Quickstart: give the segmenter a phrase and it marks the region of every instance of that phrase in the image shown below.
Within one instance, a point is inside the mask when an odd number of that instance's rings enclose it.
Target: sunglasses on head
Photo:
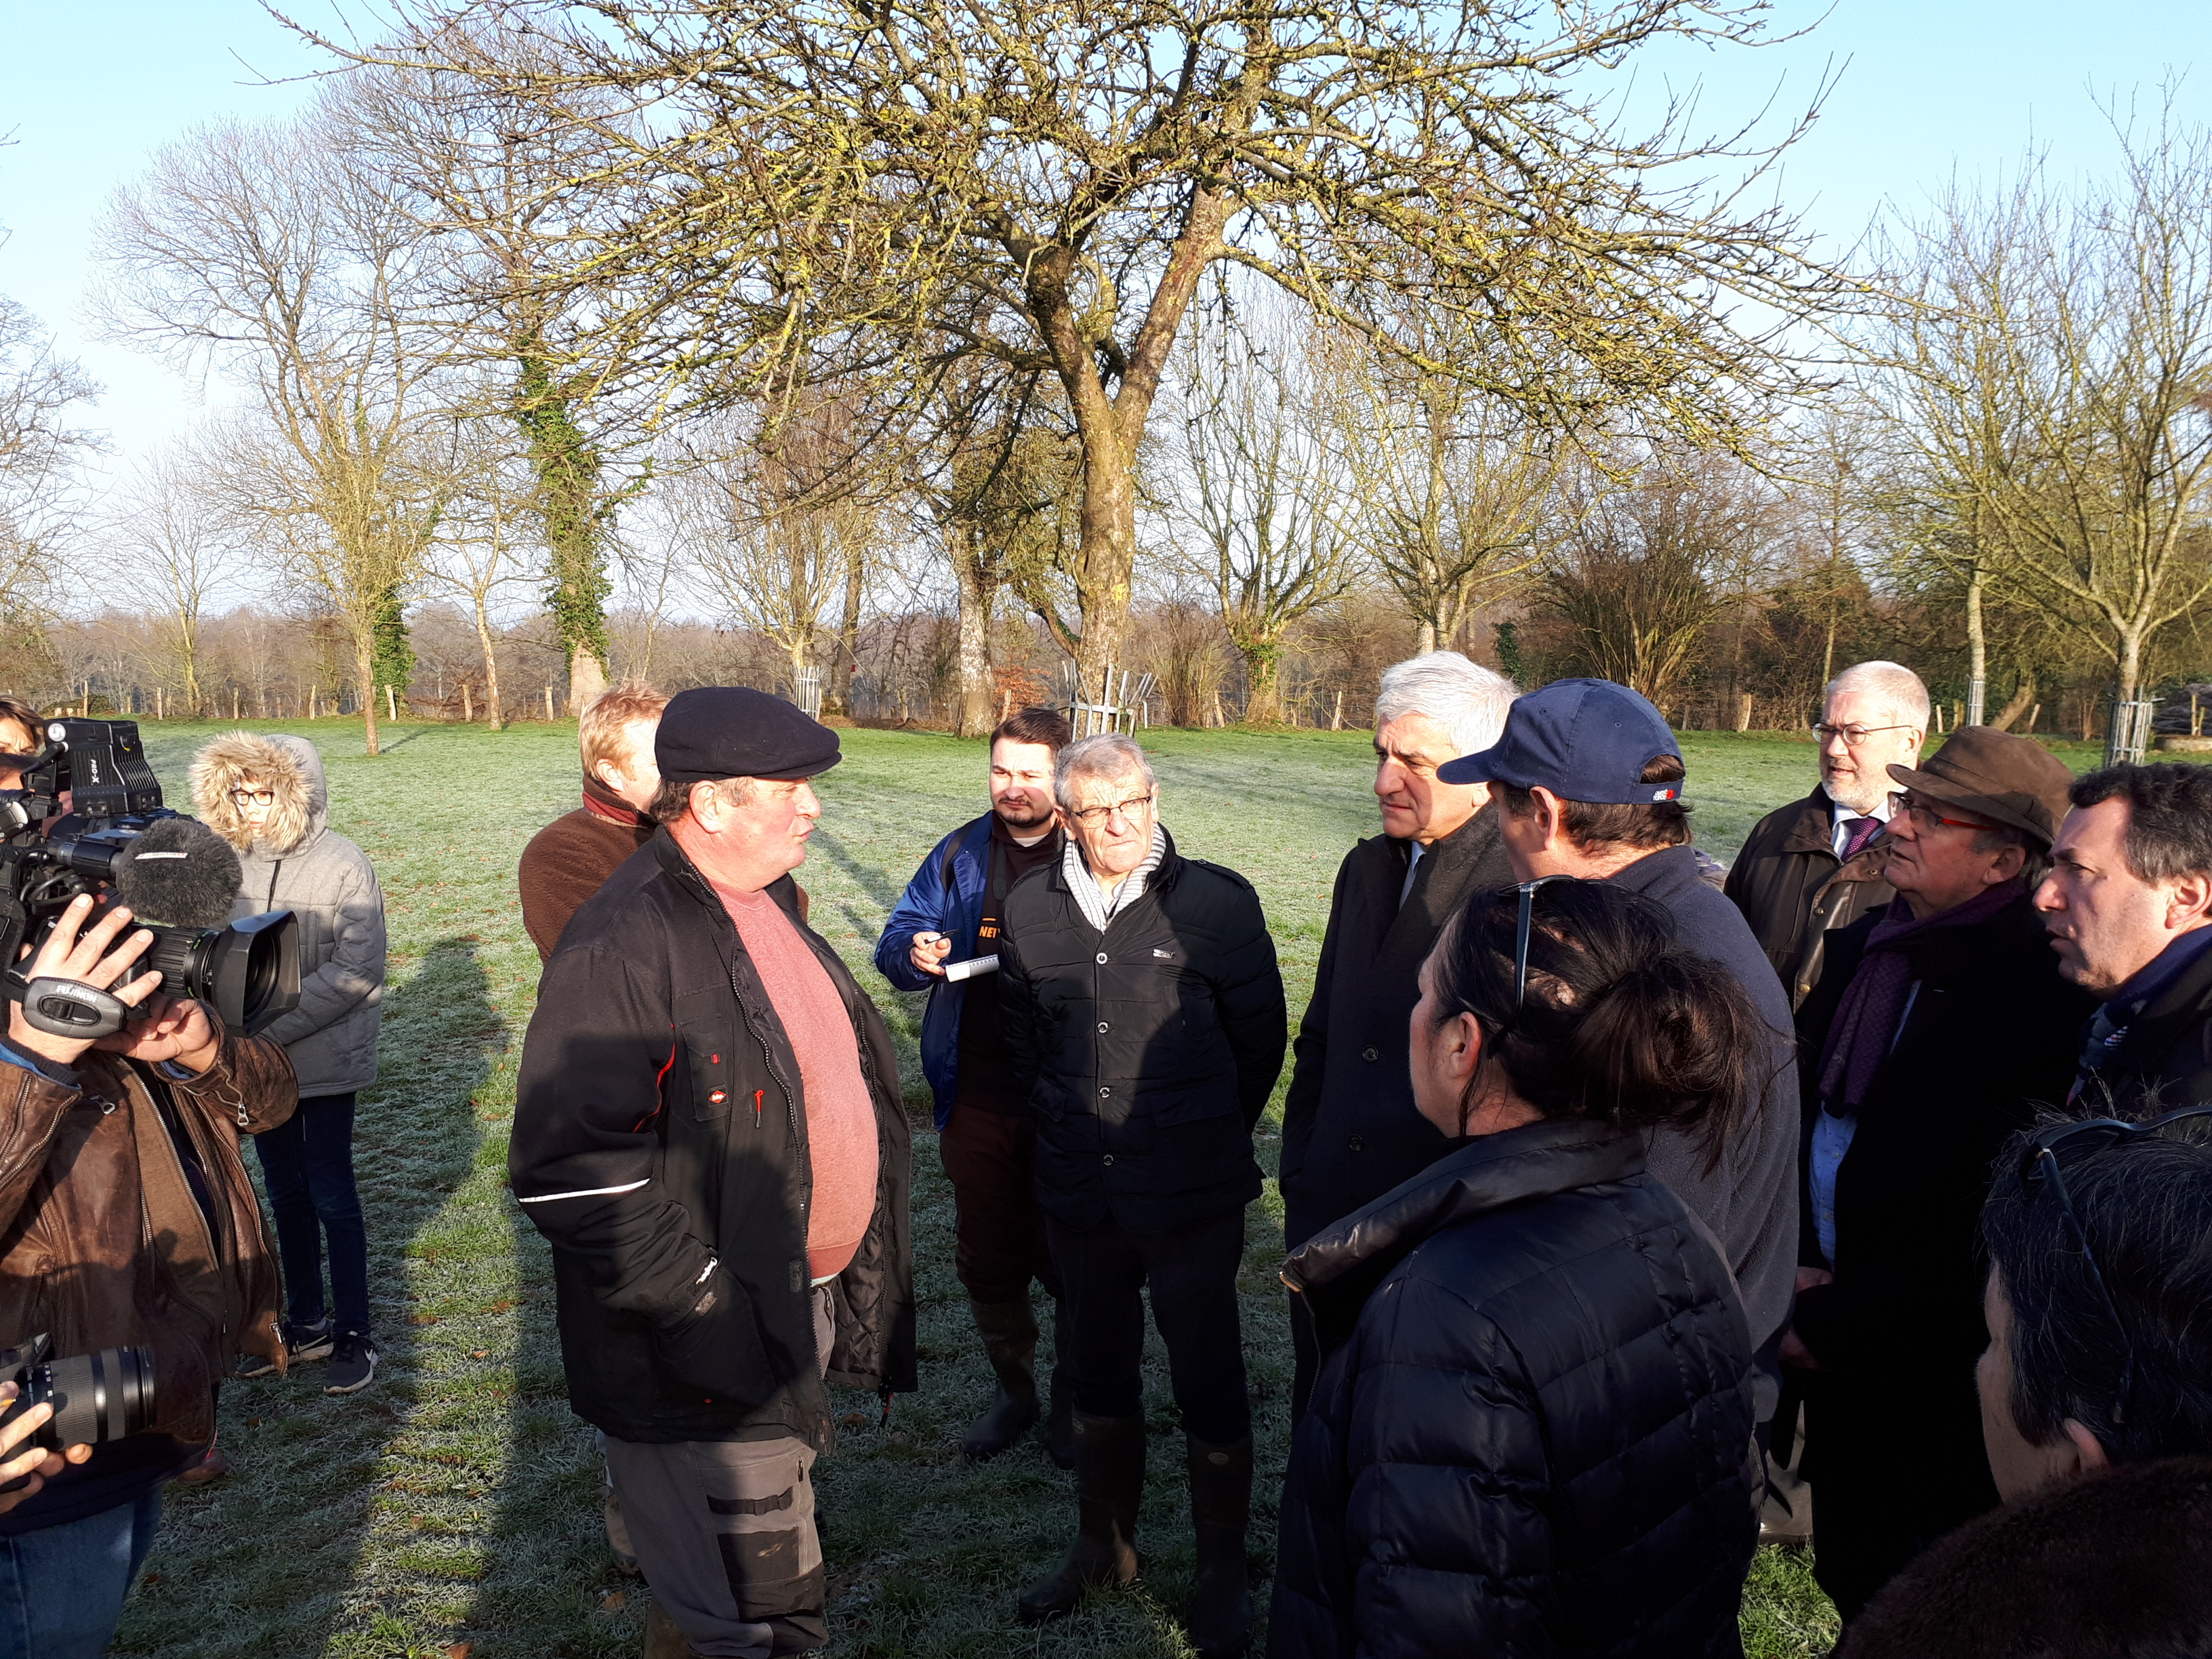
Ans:
[[[2138,1123],[2108,1118],[2071,1123],[2036,1137],[2023,1151],[2018,1172],[2023,1184],[2032,1189],[2048,1184],[2081,1250],[2082,1261],[2112,1322],[2123,1341],[2124,1364],[2112,1418],[2115,1425],[2124,1424],[2134,1368],[2131,1337],[2101,1273],[2095,1254],[2072,1206],[2061,1170],[2060,1153],[2094,1152],[2153,1138],[2167,1126],[2184,1120],[2212,1115],[2212,1103],[2180,1109]]]
[[[1538,890],[1551,883],[1573,878],[1565,874],[1553,874],[1516,885],[1517,911],[1515,957],[1515,990],[1514,1017],[1516,1022],[1524,1006],[1534,896]]]

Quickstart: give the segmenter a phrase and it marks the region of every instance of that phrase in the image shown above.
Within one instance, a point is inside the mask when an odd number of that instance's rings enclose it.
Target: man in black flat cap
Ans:
[[[647,1654],[752,1659],[825,1646],[824,1578],[809,1471],[833,1439],[826,1382],[889,1392],[915,1388],[915,1319],[908,1222],[909,1143],[894,1050],[882,1018],[835,953],[799,916],[791,878],[822,808],[808,781],[840,760],[836,734],[780,700],[751,690],[703,687],[672,699],[654,740],[661,786],[649,809],[658,830],[574,915],[545,969],[523,1056],[509,1164],[514,1193],[553,1249],[563,1356],[573,1408],[605,1433],[609,1468],[653,1595]]]

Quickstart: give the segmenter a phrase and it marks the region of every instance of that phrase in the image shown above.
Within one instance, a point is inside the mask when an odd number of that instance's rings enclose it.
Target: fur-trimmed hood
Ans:
[[[203,820],[242,854],[252,849],[257,836],[230,799],[231,791],[250,779],[274,791],[276,799],[260,838],[262,853],[280,857],[296,855],[321,836],[327,824],[328,795],[324,767],[313,744],[289,734],[260,734],[238,729],[211,740],[198,751],[190,770],[190,783],[196,806]]]

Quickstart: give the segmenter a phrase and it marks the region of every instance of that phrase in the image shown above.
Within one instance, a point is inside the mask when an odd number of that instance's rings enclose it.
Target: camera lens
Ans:
[[[103,1349],[89,1354],[65,1358],[30,1368],[21,1397],[23,1409],[45,1401],[52,1406],[55,1416],[33,1437],[33,1443],[54,1450],[76,1443],[100,1443],[143,1432],[153,1418],[155,1401],[154,1361],[149,1350],[134,1346]]]
[[[201,1000],[214,1007],[232,1030],[251,1036],[297,1004],[297,923],[289,912],[275,912],[214,930],[150,927],[155,939],[146,957],[147,966],[163,974],[163,990],[170,995]]]

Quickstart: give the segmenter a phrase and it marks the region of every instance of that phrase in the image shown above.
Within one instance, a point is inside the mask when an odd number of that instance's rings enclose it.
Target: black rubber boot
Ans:
[[[1225,1659],[1248,1651],[1254,1616],[1246,1550],[1253,1474],[1253,1442],[1249,1436],[1236,1443],[1212,1443],[1185,1435],[1196,1553],[1195,1582],[1184,1626],[1200,1659]]]
[[[1024,1590],[1018,1598],[1017,1614],[1024,1624],[1037,1624],[1071,1613],[1091,1589],[1127,1587],[1139,1576],[1133,1534],[1144,1485],[1146,1434],[1143,1419],[1094,1418],[1079,1410],[1072,1413],[1079,1523],[1079,1534],[1059,1567]]]
[[[996,1455],[1018,1443],[1037,1420],[1040,1413],[1034,1373],[1034,1360],[1038,1333],[1026,1297],[1004,1304],[972,1303],[973,1315],[997,1380],[992,1405],[967,1430],[961,1441],[963,1455],[979,1462]]]
[[[1049,1383],[1050,1403],[1046,1420],[1046,1438],[1048,1453],[1054,1464],[1064,1470],[1074,1468],[1073,1417],[1074,1389],[1073,1364],[1068,1353],[1069,1322],[1063,1303],[1054,1300],[1053,1341],[1054,1358]]]

